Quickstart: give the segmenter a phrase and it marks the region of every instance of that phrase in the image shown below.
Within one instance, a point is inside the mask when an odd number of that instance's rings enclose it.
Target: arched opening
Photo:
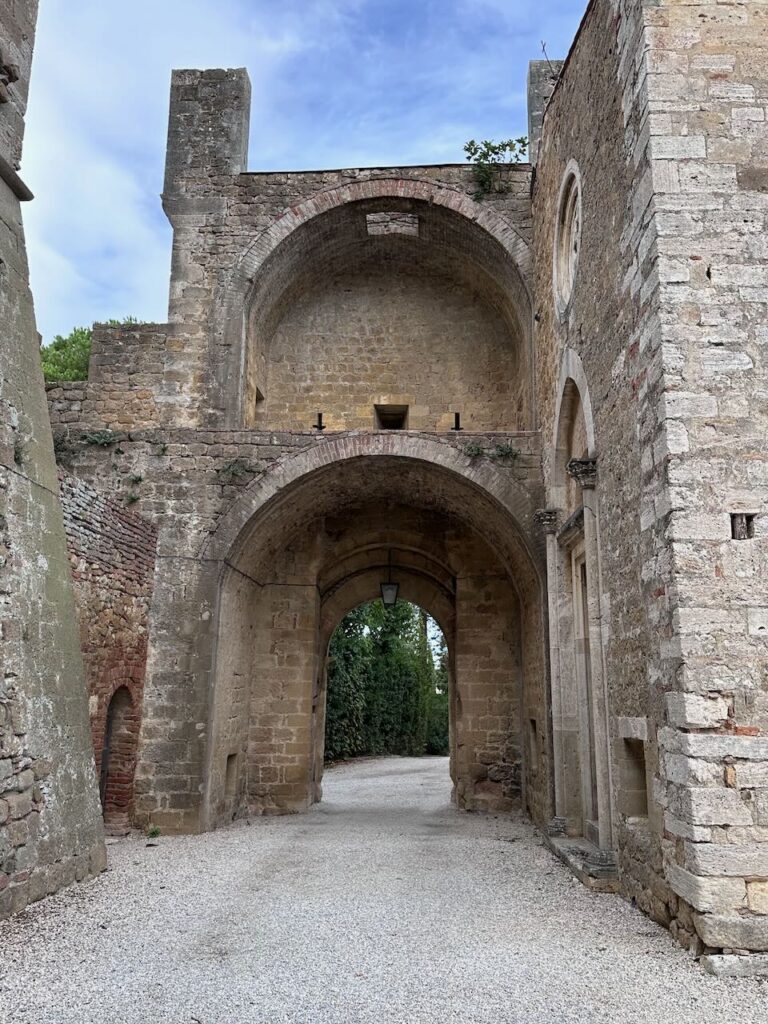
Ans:
[[[330,429],[375,429],[379,423],[376,408],[400,410],[398,423],[412,430],[448,430],[453,412],[461,412],[466,426],[479,432],[535,429],[531,308],[526,278],[531,266],[528,246],[509,222],[460,192],[420,180],[378,179],[326,191],[290,209],[246,249],[219,295],[221,312],[217,351],[237,359],[238,365],[221,366],[216,375],[221,396],[211,404],[226,410],[231,425],[277,429],[309,429],[321,410]]]
[[[325,766],[362,757],[396,756],[421,758],[428,755],[445,758],[445,778],[448,783],[450,673],[447,641],[435,620],[421,607],[396,597],[394,604],[387,604],[381,599],[362,603],[347,613],[331,635],[325,660],[323,693]]]
[[[108,706],[105,722],[104,741],[100,757],[100,795],[105,823],[113,827],[120,827],[128,824],[133,795],[133,789],[138,723],[131,694],[126,686],[121,686],[114,693]]]
[[[220,583],[207,785],[208,819],[211,825],[247,813],[279,813],[302,810],[322,796],[326,650],[334,630],[352,608],[378,597],[383,578],[398,582],[400,598],[425,608],[439,624],[451,650],[451,771],[457,807],[474,810],[508,810],[525,806],[541,821],[548,808],[548,763],[541,585],[516,519],[482,488],[440,465],[396,456],[352,457],[326,462],[282,487],[241,525],[227,551]]]
[[[373,429],[381,424],[376,408],[405,410],[398,421],[412,429],[449,429],[454,410],[463,411],[466,426],[481,431],[529,429],[530,370],[515,269],[499,245],[458,214],[417,201],[363,200],[320,216],[295,231],[265,263],[252,291],[247,318],[247,421],[253,426],[267,425],[272,429],[308,429],[322,409],[329,429]]]
[[[567,350],[563,365],[554,442],[551,457],[550,495],[551,511],[548,545],[548,571],[550,595],[550,633],[556,813],[569,834],[582,837],[606,852],[613,846],[608,717],[603,645],[597,458],[588,389],[581,362],[573,351]]]

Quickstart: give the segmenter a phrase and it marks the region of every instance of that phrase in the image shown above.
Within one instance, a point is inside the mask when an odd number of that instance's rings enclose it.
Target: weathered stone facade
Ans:
[[[768,917],[758,908],[768,865],[764,811],[768,678],[761,624],[768,603],[764,469],[768,460],[763,326],[766,312],[765,135],[759,131],[768,95],[765,6],[754,3],[626,3],[593,2],[546,111],[534,191],[540,382],[545,476],[549,506],[564,508],[563,468],[572,457],[596,457],[596,479],[589,503],[595,527],[589,632],[600,640],[600,660],[592,656],[592,680],[602,688],[593,703],[608,725],[596,782],[619,859],[622,889],[692,949],[765,950],[768,946]],[[549,539],[553,717],[563,756],[556,811],[572,828],[581,811],[578,794],[568,789],[579,724],[572,711],[574,671],[567,639],[574,620],[568,596],[569,539],[553,529]],[[564,310],[550,299],[557,258],[557,205],[568,170],[576,166],[580,190],[578,265],[572,296]],[[563,421],[583,418],[586,444],[568,447]],[[650,782],[646,813],[637,815],[637,777],[645,771]],[[714,970],[748,970],[748,963],[708,957]]]
[[[26,258],[20,201],[32,198],[18,173],[37,7],[37,3],[18,1],[0,10],[0,45],[3,80],[0,96],[0,371],[0,918],[22,909],[30,902],[101,870],[106,863],[88,724],[87,699],[67,561],[55,463],[47,414]]]
[[[72,475],[129,503],[158,530],[133,820],[171,830],[204,830],[243,814],[300,811],[321,796],[326,650],[331,633],[348,609],[375,596],[386,573],[440,622],[450,646],[451,767],[456,803],[464,809],[526,809],[581,878],[598,888],[618,887],[717,972],[749,972],[768,948],[768,560],[766,556],[766,202],[767,10],[762,3],[593,0],[566,62],[533,64],[529,78],[533,164],[505,169],[500,188],[479,201],[471,168],[456,165],[275,174],[247,172],[249,85],[244,70],[174,72],[163,206],[175,230],[168,324],[96,329],[90,381],[48,390],[57,448]]]

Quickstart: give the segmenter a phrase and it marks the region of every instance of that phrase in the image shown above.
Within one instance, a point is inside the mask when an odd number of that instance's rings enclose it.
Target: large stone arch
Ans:
[[[472,236],[471,250],[487,250],[481,279],[500,278],[488,287],[505,297],[520,329],[525,359],[526,392],[529,408],[525,415],[533,427],[535,420],[532,380],[534,357],[532,346],[531,255],[529,245],[512,222],[496,212],[490,204],[480,204],[459,189],[423,179],[391,177],[357,181],[321,191],[287,209],[243,250],[221,283],[213,303],[211,358],[213,374],[210,407],[226,426],[239,427],[247,423],[247,397],[255,386],[251,378],[247,341],[251,303],[263,277],[282,260],[287,261],[286,253],[313,225],[357,205],[407,203],[425,211],[443,211]],[[287,266],[274,276],[283,286],[297,271]]]
[[[320,214],[350,203],[368,199],[395,198],[409,198],[444,207],[476,223],[498,242],[516,263],[529,294],[532,268],[530,247],[516,228],[489,205],[478,203],[461,190],[427,180],[410,178],[373,178],[324,190],[314,194],[303,202],[291,207],[245,249],[225,284],[224,299],[227,303],[241,295],[279,244],[298,228]]]
[[[272,465],[229,506],[199,552],[200,566],[212,583],[210,637],[194,640],[211,651],[203,826],[210,827],[249,806],[267,812],[303,809],[318,790],[319,778],[307,778],[307,763],[318,764],[317,744],[306,736],[322,684],[324,645],[345,611],[375,594],[383,558],[368,545],[369,562],[359,561],[339,575],[317,573],[337,549],[326,537],[337,516],[363,499],[375,502],[400,486],[419,516],[439,518],[453,542],[456,595],[428,541],[408,547],[407,537],[385,533],[378,546],[395,548],[405,596],[426,607],[449,631],[457,614],[464,629],[464,655],[459,643],[459,690],[467,730],[474,731],[455,779],[460,807],[495,806],[497,781],[487,781],[478,757],[478,721],[501,696],[486,688],[479,697],[472,682],[472,660],[483,626],[479,619],[472,635],[472,608],[485,608],[488,632],[513,659],[505,670],[504,654],[488,652],[487,678],[508,679],[507,707],[513,708],[517,767],[493,769],[510,779],[516,774],[522,791],[548,774],[546,749],[541,750],[541,763],[527,771],[521,722],[542,719],[540,735],[545,735],[545,673],[542,553],[533,528],[534,497],[511,469],[469,457],[448,442],[421,436],[381,433],[328,438]],[[286,774],[254,755],[255,745],[277,742],[269,731],[277,720],[275,701],[292,689],[296,675],[301,676],[290,712],[279,725],[281,739],[297,750],[302,743],[301,764],[286,764]],[[225,778],[231,758],[247,761],[249,776],[227,804]],[[543,784],[532,809],[541,820],[549,787]],[[308,723],[300,738],[286,739],[299,720]],[[316,521],[327,524],[321,547],[315,542]],[[257,707],[271,726],[263,728],[253,719]],[[478,558],[476,573],[460,558]],[[233,680],[251,679],[247,694]],[[253,771],[259,771],[264,785],[255,785]],[[369,506],[359,514],[368,522]]]
[[[305,481],[315,472],[333,464],[361,458],[398,458],[426,464],[459,477],[472,490],[485,496],[508,515],[512,536],[523,559],[540,578],[544,573],[544,551],[539,531],[535,528],[534,514],[537,509],[537,495],[517,478],[513,470],[493,464],[490,460],[472,458],[448,441],[405,432],[366,433],[332,437],[277,460],[263,473],[256,477],[220,517],[215,529],[205,540],[200,550],[200,557],[207,560],[229,561],[248,523],[256,524],[270,502],[285,502],[289,500],[291,487],[300,481]]]

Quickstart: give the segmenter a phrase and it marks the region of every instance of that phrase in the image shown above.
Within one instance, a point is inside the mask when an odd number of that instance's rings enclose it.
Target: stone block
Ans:
[[[651,154],[655,160],[675,160],[698,159],[706,157],[706,141],[704,136],[689,136],[670,135],[653,138]]]
[[[737,764],[735,769],[737,782],[739,788],[757,789],[768,789],[768,762],[747,762]]]
[[[5,799],[7,803],[10,817],[12,819],[20,819],[30,813],[33,807],[33,799],[31,790],[27,790],[21,793],[9,793]]]
[[[681,787],[670,785],[669,808],[673,814],[694,825],[752,825],[753,821],[749,807],[742,801],[737,791],[726,788]]]
[[[747,883],[747,903],[750,910],[754,913],[764,915],[768,915],[768,879],[760,881],[751,881]]]
[[[724,698],[716,694],[705,696],[689,693],[670,693],[666,695],[667,713],[667,718],[670,725],[688,728],[717,728],[728,718],[729,704]]]
[[[743,879],[709,877],[696,875],[676,864],[669,864],[666,869],[666,876],[674,891],[698,911],[727,913],[741,909],[745,904],[747,888]]]
[[[693,873],[700,875],[732,877],[746,877],[751,876],[768,877],[768,843],[755,843],[739,845],[729,843],[720,844],[685,842],[685,866]]]
[[[747,955],[721,954],[709,954],[702,956],[699,962],[703,969],[709,973],[718,977],[740,978],[761,977],[768,978],[768,954],[755,953]]]
[[[696,914],[693,919],[699,936],[707,946],[718,948],[732,948],[759,951],[768,950],[768,917],[742,917],[727,915]]]
[[[749,635],[763,639],[768,641],[768,607],[752,607],[747,609],[747,623]]]

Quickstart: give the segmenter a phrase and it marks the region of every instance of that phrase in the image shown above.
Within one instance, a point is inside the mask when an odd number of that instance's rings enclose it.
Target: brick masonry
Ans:
[[[148,610],[151,597],[158,530],[116,498],[88,486],[83,480],[64,473],[60,475],[63,517],[80,627],[80,643],[84,659],[88,686],[91,731],[105,817],[109,824],[128,822],[132,809],[134,780],[147,653]],[[111,726],[106,723],[112,705]],[[106,745],[110,750],[103,761]]]

